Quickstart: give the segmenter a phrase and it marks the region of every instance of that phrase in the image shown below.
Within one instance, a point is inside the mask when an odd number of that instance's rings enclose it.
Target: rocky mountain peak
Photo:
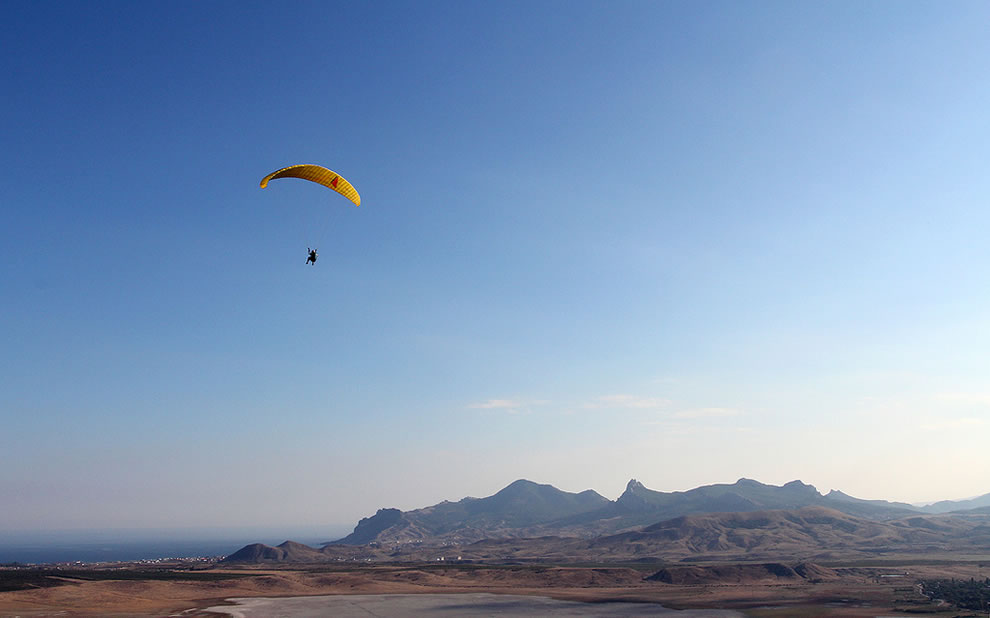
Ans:
[[[552,486],[546,485],[542,485],[526,479],[518,479],[496,493],[496,495],[503,494],[501,495],[518,494],[530,491],[538,490],[541,488],[549,488]]]
[[[820,494],[813,485],[806,484],[799,480],[794,480],[783,485],[783,488],[793,491],[798,491],[809,494]]]
[[[763,486],[763,484],[756,480],[750,479],[743,477],[736,481],[735,485],[740,486]]]
[[[646,489],[644,485],[635,479],[631,479],[628,483],[625,490],[627,492],[634,492],[642,489]]]

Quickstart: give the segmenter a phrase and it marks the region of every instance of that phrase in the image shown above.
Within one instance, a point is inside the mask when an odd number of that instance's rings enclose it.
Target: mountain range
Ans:
[[[957,551],[978,546],[990,547],[990,494],[964,501],[944,501],[923,507],[881,500],[862,500],[835,490],[823,495],[814,487],[797,480],[776,487],[745,478],[731,484],[708,485],[681,492],[662,492],[649,489],[634,479],[617,500],[610,500],[591,490],[575,493],[521,479],[490,496],[449,501],[408,512],[386,507],[359,522],[352,533],[319,549],[288,541],[277,547],[253,544],[226,558],[230,561],[268,561],[317,562],[329,560],[419,560],[456,552],[462,560],[624,560],[770,559],[789,558],[822,559],[837,555],[873,556],[893,552]]]
[[[433,506],[409,511],[382,508],[373,516],[360,520],[352,533],[334,543],[348,545],[362,545],[372,543],[399,543],[425,540],[466,543],[488,539],[557,536],[590,538],[635,529],[684,515],[790,509],[817,506],[829,508],[849,515],[882,521],[918,514],[935,514],[990,506],[990,493],[976,499],[956,502],[946,501],[923,507],[897,502],[857,499],[834,489],[824,496],[815,487],[796,480],[779,487],[743,478],[734,483],[709,485],[682,492],[662,492],[649,489],[635,479],[630,480],[621,496],[613,502],[590,489],[579,493],[566,492],[549,485],[519,479],[490,497],[482,498],[465,498],[456,502],[445,501]]]

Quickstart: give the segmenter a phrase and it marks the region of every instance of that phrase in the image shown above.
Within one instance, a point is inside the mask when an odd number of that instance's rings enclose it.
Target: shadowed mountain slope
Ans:
[[[727,512],[740,512],[773,509],[792,509],[810,506],[824,506],[854,515],[877,519],[895,518],[918,510],[910,505],[876,500],[869,501],[857,499],[840,492],[833,491],[823,497],[814,486],[795,480],[778,487],[743,478],[732,484],[719,484],[704,486],[684,492],[659,492],[648,489],[633,479],[616,502],[618,507],[629,512],[657,512],[669,517],[698,513]]]
[[[779,487],[760,483],[756,481],[743,478],[732,484],[718,484],[699,487],[685,492],[660,492],[648,489],[636,480],[631,480],[625,491],[616,501],[618,507],[632,512],[659,511],[668,512],[681,511],[675,515],[706,512],[726,512],[755,510],[771,508],[796,508],[820,501],[822,497],[814,487],[796,480]]]
[[[824,496],[813,487],[796,480],[779,487],[741,478],[737,483],[706,486],[683,492],[657,492],[632,479],[618,500],[610,501],[593,491],[572,493],[522,479],[486,498],[469,498],[405,512],[395,509],[380,509],[375,515],[361,520],[350,535],[319,550],[288,541],[277,547],[249,545],[229,557],[229,561],[263,562],[268,561],[315,562],[334,560],[442,560],[449,556],[459,560],[629,561],[829,559],[834,556],[870,557],[894,552],[915,554],[990,548],[990,515],[985,507],[931,515],[909,505],[878,500],[860,500],[835,490]]]
[[[663,568],[647,578],[646,581],[656,581],[669,584],[688,585],[720,583],[718,584],[732,583],[736,584],[783,580],[788,582],[804,580],[811,581],[835,580],[839,577],[836,571],[811,563],[806,562],[791,566],[779,563],[747,564],[703,566],[675,566]]]
[[[682,556],[701,554],[712,556],[744,553],[750,557],[783,555],[802,556],[826,550],[862,550],[893,545],[910,546],[941,541],[943,535],[923,527],[903,526],[855,517],[829,508],[815,506],[792,510],[773,510],[681,516],[652,525],[637,531],[597,539],[592,546],[604,555],[628,552],[630,547],[638,546],[641,553],[675,554]]]
[[[353,533],[335,543],[352,545],[438,541],[465,543],[488,539],[552,536],[592,538],[638,529],[656,522],[686,515],[825,507],[851,515],[881,521],[890,520],[924,512],[910,505],[879,500],[862,500],[834,490],[823,496],[815,487],[796,480],[778,487],[743,478],[732,484],[714,484],[685,491],[663,492],[650,490],[633,478],[619,498],[613,502],[590,490],[578,493],[565,492],[548,485],[520,479],[487,498],[465,498],[456,502],[445,501],[433,506],[404,512],[394,509],[381,509],[374,516],[360,520]]]
[[[945,513],[963,510],[969,510],[979,508],[990,507],[990,493],[985,495],[971,499],[955,501],[946,500],[922,507],[921,510],[928,513]]]
[[[919,516],[885,522],[856,517],[823,507],[806,507],[801,509],[740,512],[681,516],[633,531],[591,539],[548,537],[532,539],[506,539],[482,541],[459,549],[458,553],[466,558],[483,560],[628,561],[670,562],[704,560],[794,560],[831,559],[838,556],[863,558],[895,552],[925,554],[983,547],[990,548],[990,532],[985,524],[990,518],[980,521],[950,516]]]
[[[714,576],[722,580],[738,578],[828,579],[831,573],[806,567],[806,574],[796,567],[778,568],[779,561],[807,561],[872,558],[893,555],[931,555],[990,550],[990,516],[920,515],[883,522],[856,517],[823,507],[808,507],[792,510],[775,510],[679,516],[638,530],[590,539],[574,537],[496,538],[466,544],[434,540],[420,543],[374,544],[365,546],[329,544],[319,550],[289,542],[276,547],[251,544],[227,558],[226,562],[279,562],[380,561],[409,562],[434,561],[527,562],[729,562],[766,562],[773,567],[746,571],[709,573],[689,570],[661,576],[686,581],[692,578]]]
[[[549,485],[539,484],[526,480],[518,480],[491,496],[484,498],[465,498],[456,502],[445,501],[433,506],[406,512],[390,509],[381,509],[372,517],[361,520],[353,533],[335,542],[339,544],[391,543],[415,541],[439,537],[460,542],[479,540],[484,538],[516,536],[538,526],[552,526],[553,522],[597,510],[611,502],[593,490],[576,493],[564,492]]]

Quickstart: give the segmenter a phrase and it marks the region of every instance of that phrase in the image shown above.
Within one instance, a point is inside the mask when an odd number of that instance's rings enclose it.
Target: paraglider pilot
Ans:
[[[309,264],[315,265],[318,255],[317,250],[308,248],[306,249],[309,253],[306,263]]]

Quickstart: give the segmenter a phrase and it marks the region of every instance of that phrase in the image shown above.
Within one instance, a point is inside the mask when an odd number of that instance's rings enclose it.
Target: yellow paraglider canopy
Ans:
[[[311,181],[320,184],[336,191],[351,201],[359,207],[361,199],[359,194],[349,182],[336,173],[324,167],[311,164],[299,164],[280,169],[266,176],[261,180],[260,187],[265,188],[270,180],[281,178],[297,178]]]

